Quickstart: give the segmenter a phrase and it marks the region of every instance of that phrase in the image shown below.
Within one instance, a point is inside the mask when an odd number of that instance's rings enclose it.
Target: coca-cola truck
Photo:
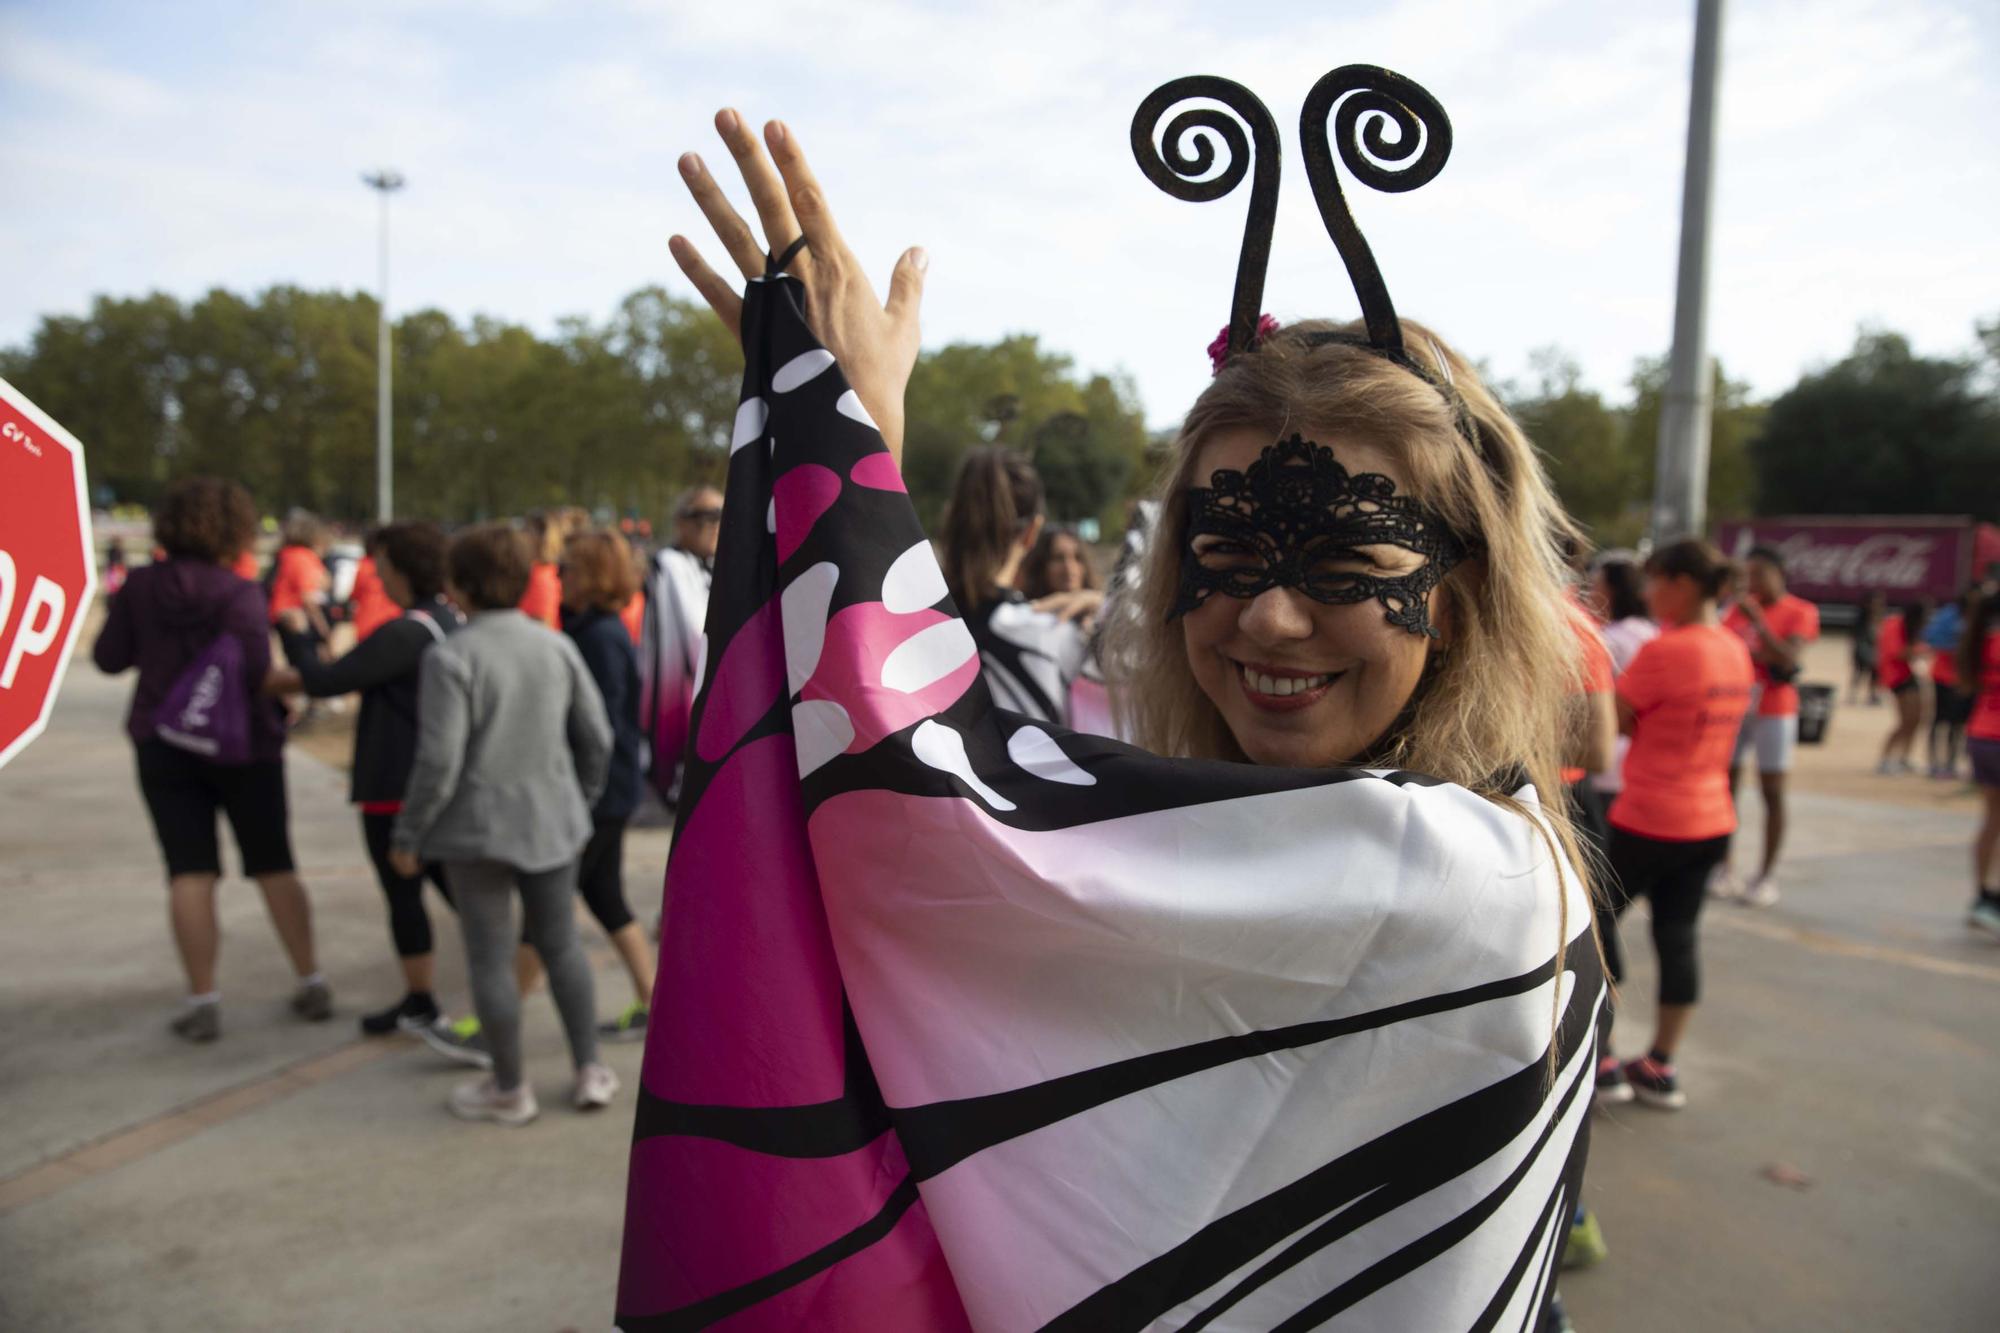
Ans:
[[[1963,516],[1805,516],[1725,522],[1718,525],[1715,541],[1725,554],[1741,560],[1755,546],[1769,546],[1784,556],[1789,591],[1819,604],[1845,605],[1861,604],[1879,589],[1892,607],[1928,598],[1941,602],[1954,598],[1973,580],[1985,577],[2000,560],[2000,528]]]

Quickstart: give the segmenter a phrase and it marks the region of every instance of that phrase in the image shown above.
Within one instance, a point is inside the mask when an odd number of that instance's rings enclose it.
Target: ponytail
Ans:
[[[998,445],[971,448],[961,461],[943,524],[943,565],[948,588],[961,611],[969,613],[989,601],[1012,546],[1043,511],[1043,488],[1037,473],[1025,457]]]
[[[1703,597],[1708,600],[1717,599],[1736,573],[1733,563],[1711,544],[1698,538],[1684,538],[1656,549],[1646,561],[1645,572],[1660,577],[1687,576],[1694,580]]]

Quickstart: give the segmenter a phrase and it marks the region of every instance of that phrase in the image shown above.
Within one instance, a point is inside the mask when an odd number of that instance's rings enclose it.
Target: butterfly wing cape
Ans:
[[[671,547],[660,550],[649,564],[639,657],[641,673],[640,719],[650,742],[646,760],[655,785],[664,796],[673,796],[675,777],[685,751],[690,713],[709,592],[709,575],[696,556]]]
[[[665,938],[633,1146],[619,1309],[623,1329],[1527,1329],[1547,1299],[1582,1167],[1596,1023],[1604,995],[1584,899],[1519,793],[1525,814],[1415,775],[1166,760],[997,709],[890,455],[834,360],[809,333],[797,280],[754,281],[745,306],[746,369],[678,835],[668,871]]]

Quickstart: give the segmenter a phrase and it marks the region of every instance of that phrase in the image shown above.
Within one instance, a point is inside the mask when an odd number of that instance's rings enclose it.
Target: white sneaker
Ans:
[[[616,1073],[609,1067],[601,1063],[583,1065],[579,1070],[573,1092],[573,1106],[580,1111],[601,1109],[609,1105],[620,1086]]]
[[[459,1085],[448,1097],[448,1107],[452,1114],[467,1120],[488,1120],[511,1127],[524,1126],[538,1117],[539,1109],[532,1087],[525,1081],[511,1093],[501,1093],[493,1076]]]
[[[1741,880],[1727,863],[1721,863],[1712,871],[1707,884],[1707,891],[1709,896],[1719,901],[1740,901],[1744,895],[1744,887]]]
[[[1741,895],[1745,905],[1755,908],[1769,908],[1774,906],[1780,901],[1780,892],[1775,877],[1765,876],[1758,879]]]

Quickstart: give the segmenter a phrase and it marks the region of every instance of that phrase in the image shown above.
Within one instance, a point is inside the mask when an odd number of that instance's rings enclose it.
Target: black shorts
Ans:
[[[139,781],[170,876],[222,873],[216,816],[219,809],[226,814],[235,837],[245,877],[287,872],[294,869],[288,826],[288,808],[282,759],[263,760],[241,765],[220,765],[154,739],[136,744]]]
[[[1915,694],[1919,689],[1919,684],[1914,677],[1906,679],[1891,687],[1891,692],[1898,696],[1905,696]]]
[[[1951,726],[1961,726],[1969,722],[1974,702],[1974,696],[1971,692],[1947,685],[1935,685],[1934,722]]]

